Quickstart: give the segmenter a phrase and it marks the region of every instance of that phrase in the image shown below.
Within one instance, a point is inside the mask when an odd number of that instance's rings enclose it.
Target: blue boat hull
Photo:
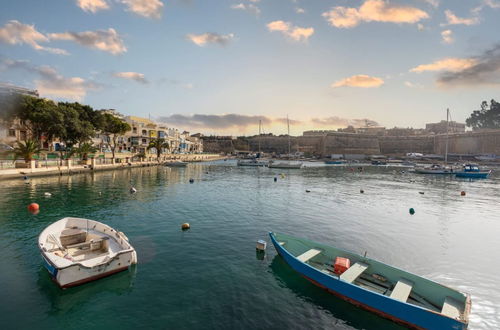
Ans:
[[[456,177],[463,178],[486,178],[488,177],[490,173],[488,172],[457,172],[456,175]]]
[[[275,248],[288,265],[311,282],[350,303],[398,323],[414,329],[434,329],[438,330],[449,329],[467,329],[467,325],[457,320],[444,316],[440,314],[417,306],[401,302],[391,298],[362,288],[326,274],[300,261],[292,255],[276,241],[273,233],[270,233],[270,237]]]

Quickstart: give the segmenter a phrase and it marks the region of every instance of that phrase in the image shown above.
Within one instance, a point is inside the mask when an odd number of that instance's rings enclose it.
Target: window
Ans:
[[[147,135],[147,131],[146,130],[142,130],[142,135]]]
[[[133,127],[133,133],[137,133],[137,127]]]
[[[8,133],[10,137],[15,137],[16,135],[16,133],[14,129],[9,129],[9,133]]]
[[[142,143],[145,144],[147,143],[147,140],[146,139],[142,139]]]
[[[20,131],[20,140],[22,141],[26,141],[27,137],[27,132],[25,131]]]

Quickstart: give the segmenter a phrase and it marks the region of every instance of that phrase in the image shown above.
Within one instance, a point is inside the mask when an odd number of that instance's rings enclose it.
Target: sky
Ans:
[[[362,126],[368,122],[373,125],[422,128],[426,123],[444,120],[449,107],[452,120],[462,122],[485,100],[500,99],[500,0],[163,0],[0,0],[0,82],[39,90],[40,96],[60,101],[76,101],[90,105],[96,109],[115,109],[124,114],[150,118],[180,129],[207,134],[257,135],[259,120],[265,133],[286,134],[288,115],[292,136],[311,129],[335,129],[349,125]]]

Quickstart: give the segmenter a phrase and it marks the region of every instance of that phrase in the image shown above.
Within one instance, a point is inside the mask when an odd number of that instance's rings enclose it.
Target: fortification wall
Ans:
[[[380,153],[383,154],[393,154],[420,153],[429,154],[434,153],[434,136],[385,136],[379,137]]]
[[[500,155],[500,130],[489,130],[491,131],[470,132],[459,134],[450,134],[448,138],[448,153],[467,154],[495,154]],[[439,154],[444,154],[446,147],[446,134],[444,134],[435,136],[434,153]]]

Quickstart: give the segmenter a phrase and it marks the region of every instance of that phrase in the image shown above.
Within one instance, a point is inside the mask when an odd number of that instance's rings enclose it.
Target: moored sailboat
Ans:
[[[335,295],[355,305],[406,326],[417,329],[467,329],[471,305],[470,296],[427,279],[396,268],[366,257],[331,246],[283,234],[270,232],[270,238],[277,251],[287,264],[300,274],[315,284]]]

